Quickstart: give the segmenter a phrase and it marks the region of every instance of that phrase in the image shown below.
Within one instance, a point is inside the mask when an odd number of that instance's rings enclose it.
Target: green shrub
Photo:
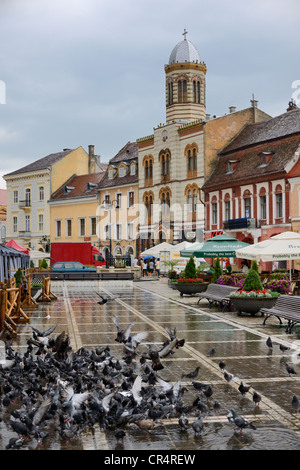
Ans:
[[[22,280],[24,277],[24,276],[23,272],[21,268],[17,268],[19,269],[15,272],[14,276],[16,281],[16,285],[21,284],[22,284]]]
[[[48,268],[48,264],[45,258],[43,258],[40,265],[41,268],[46,269]]]
[[[220,262],[219,257],[217,257],[214,267],[214,269],[212,283],[217,283],[218,278],[223,275],[223,270],[222,270]]]
[[[243,288],[244,291],[258,290],[262,290],[263,288],[262,282],[261,282],[259,274],[256,270],[251,267],[251,268],[248,273],[246,278],[245,281]]]
[[[256,260],[253,260],[251,265],[251,269],[256,270],[254,271],[258,272],[258,265]]]
[[[184,276],[185,278],[192,279],[196,278],[196,267],[193,256],[191,254],[191,256],[185,267],[184,272]]]

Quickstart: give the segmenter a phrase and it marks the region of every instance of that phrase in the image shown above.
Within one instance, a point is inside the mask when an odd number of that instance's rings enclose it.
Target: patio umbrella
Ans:
[[[189,246],[181,250],[180,251],[180,256],[185,257],[189,257],[193,254],[196,249],[200,249],[203,245],[203,243],[196,242],[194,243],[193,243]]]
[[[291,261],[300,259],[300,234],[295,232],[291,232],[283,232],[259,243],[251,245],[236,251],[236,255],[238,258],[242,258],[259,261],[267,262],[291,260]],[[291,267],[290,269],[290,278],[291,276]]]
[[[198,247],[194,247],[193,256],[197,258],[214,258],[218,257],[222,258],[227,257],[236,257],[236,250],[248,246],[248,244],[240,241],[233,237],[223,234],[212,238],[206,241]]]

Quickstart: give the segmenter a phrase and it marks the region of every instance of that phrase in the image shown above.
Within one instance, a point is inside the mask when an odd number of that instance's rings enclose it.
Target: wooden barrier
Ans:
[[[28,309],[37,308],[38,308],[38,304],[34,298],[32,297],[31,292],[32,274],[28,274],[26,277],[26,288],[25,297],[23,301],[22,302],[22,308]]]
[[[39,295],[36,300],[38,302],[50,302],[53,300],[57,300],[57,296],[51,291],[51,284],[50,275],[47,277],[46,278],[43,274],[42,283],[42,291]]]
[[[15,287],[8,287],[14,284],[10,280],[6,285],[2,285],[0,292],[0,323],[1,331],[7,329],[11,334],[16,335],[17,323],[21,322],[25,322],[29,321],[29,317],[26,315],[21,306],[21,286]]]

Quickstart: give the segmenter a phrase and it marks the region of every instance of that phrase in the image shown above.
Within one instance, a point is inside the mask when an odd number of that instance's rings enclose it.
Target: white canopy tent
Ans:
[[[241,258],[265,262],[286,261],[300,260],[300,234],[296,232],[284,232],[258,243],[236,250],[236,257]],[[290,278],[291,276],[291,264],[290,266]]]
[[[169,243],[165,242],[163,242],[150,248],[140,253],[141,258],[151,255],[155,257],[159,257],[160,252],[163,251],[171,251],[172,247],[174,246]]]

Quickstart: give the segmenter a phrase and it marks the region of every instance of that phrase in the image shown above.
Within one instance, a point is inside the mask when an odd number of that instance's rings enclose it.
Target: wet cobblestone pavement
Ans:
[[[174,383],[187,373],[200,366],[197,381],[213,385],[213,394],[208,403],[209,411],[205,417],[202,435],[196,438],[191,426],[184,432],[180,431],[177,417],[160,420],[150,432],[141,430],[134,423],[127,426],[123,444],[116,443],[113,430],[101,431],[97,425],[83,431],[76,441],[68,443],[58,438],[54,430],[42,444],[41,449],[112,450],[152,450],[265,449],[300,450],[300,414],[296,413],[291,404],[293,393],[300,397],[300,365],[293,364],[298,375],[289,377],[284,363],[295,361],[298,343],[296,333],[286,335],[284,327],[279,327],[276,319],[269,319],[265,326],[262,317],[239,316],[234,312],[222,311],[214,307],[210,310],[205,299],[198,304],[196,297],[180,297],[179,292],[168,287],[166,279],[136,282],[130,287],[86,286],[52,283],[52,289],[59,299],[49,304],[39,304],[39,308],[32,311],[29,324],[18,324],[18,334],[12,344],[13,349],[25,352],[27,341],[32,335],[31,325],[44,330],[57,323],[56,334],[64,330],[69,334],[73,351],[83,347],[89,350],[109,345],[112,354],[117,358],[122,357],[123,345],[115,342],[116,330],[111,317],[116,316],[122,328],[135,321],[132,333],[147,331],[149,335],[138,348],[138,353],[148,350],[148,344],[159,346],[169,338],[165,327],[172,329],[177,326],[178,338],[185,338],[185,344],[172,355],[162,360],[164,367],[158,374],[165,380]],[[253,422],[257,430],[247,429],[240,435],[235,433],[232,425],[228,423],[227,414],[232,407],[241,415]],[[2,412],[0,448],[4,450],[10,438],[15,435],[5,422],[11,409]],[[189,404],[198,396],[189,379],[182,379],[182,385],[188,389],[184,396],[184,403]],[[96,291],[119,296],[116,300],[101,306],[97,304],[98,298]],[[233,375],[232,381],[227,382],[219,365],[220,360],[225,360],[227,372]],[[245,397],[237,390],[241,382],[252,387]],[[252,394],[254,390],[263,397],[258,408],[253,402]],[[267,336],[271,336],[274,346],[271,352],[266,345]],[[38,446],[34,440],[21,448],[34,449]],[[279,348],[279,343],[292,348],[283,354]],[[216,399],[221,405],[217,414],[212,407]],[[195,414],[188,417],[191,424],[196,418]],[[212,356],[209,352],[212,348],[216,350]]]

